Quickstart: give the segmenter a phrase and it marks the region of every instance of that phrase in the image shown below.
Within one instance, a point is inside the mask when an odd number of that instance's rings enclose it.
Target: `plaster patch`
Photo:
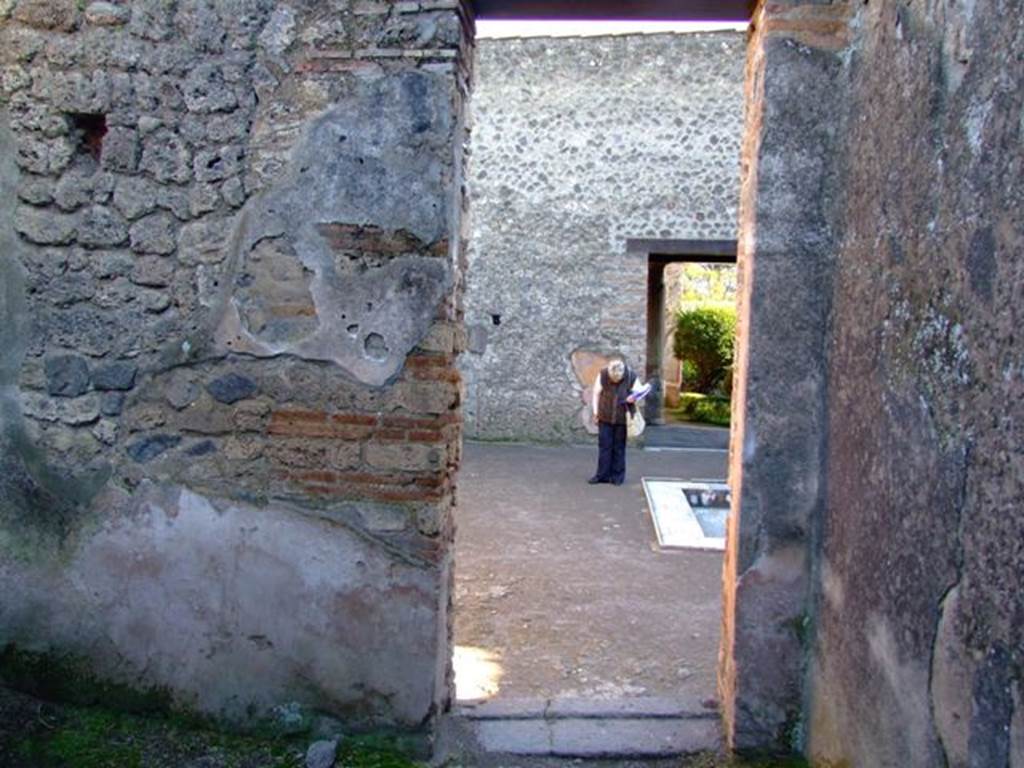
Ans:
[[[359,83],[352,93],[311,123],[293,151],[286,172],[270,189],[249,201],[238,218],[230,245],[233,277],[226,289],[215,337],[217,349],[267,357],[290,353],[309,360],[333,361],[360,382],[381,386],[396,375],[409,351],[427,334],[438,305],[452,287],[447,232],[449,207],[444,176],[452,126],[446,81],[420,73],[407,73],[397,77]]]

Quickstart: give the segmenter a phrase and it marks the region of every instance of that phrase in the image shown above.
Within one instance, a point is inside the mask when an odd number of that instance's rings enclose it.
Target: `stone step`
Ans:
[[[633,698],[616,700],[578,699],[498,699],[477,704],[461,705],[453,712],[451,720],[462,748],[489,755],[542,756],[573,758],[662,758],[718,749],[722,740],[717,710],[699,702],[657,698]]]

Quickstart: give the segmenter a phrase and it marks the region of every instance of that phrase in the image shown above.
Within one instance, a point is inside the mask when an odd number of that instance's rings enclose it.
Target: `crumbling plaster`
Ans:
[[[62,0],[19,0],[0,14],[0,336],[0,587],[0,646],[85,664],[98,678],[166,692],[171,704],[243,722],[265,717],[280,704],[344,716],[349,723],[427,730],[450,696],[450,601],[453,473],[459,456],[459,392],[454,360],[462,342],[455,295],[462,245],[460,170],[472,24],[459,3],[275,2],[248,0],[76,4]]]

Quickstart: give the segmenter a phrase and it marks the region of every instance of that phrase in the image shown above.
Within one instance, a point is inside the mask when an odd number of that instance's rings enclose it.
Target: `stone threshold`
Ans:
[[[717,750],[722,742],[718,710],[699,701],[653,697],[624,699],[580,699],[576,698],[532,699],[498,699],[482,702],[459,703],[452,714],[452,725],[464,735],[460,742],[488,755],[544,756],[572,758],[644,758],[673,757],[696,752]]]

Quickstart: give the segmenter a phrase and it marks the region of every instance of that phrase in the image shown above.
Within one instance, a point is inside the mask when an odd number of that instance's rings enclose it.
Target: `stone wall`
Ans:
[[[472,228],[465,308],[470,350],[460,360],[466,387],[465,419],[468,436],[493,439],[575,440],[585,436],[580,418],[582,386],[569,360],[573,351],[620,352],[642,372],[645,368],[647,275],[645,251],[626,252],[627,238],[735,240],[739,142],[742,119],[742,71],[746,45],[744,34],[731,33],[479,40],[468,182],[470,187]]]
[[[740,240],[741,322],[731,474],[735,504],[726,559],[721,685],[726,731],[734,748],[796,747],[823,764],[861,766],[1024,766],[1024,706],[1021,701],[1024,606],[1020,591],[1024,550],[1022,435],[1021,232],[1024,33],[1012,4],[989,0],[971,5],[904,3],[772,3],[759,9],[750,53]]]
[[[836,201],[832,221],[837,247],[827,376],[830,382],[826,494],[811,667],[810,750],[816,756],[862,766],[1024,766],[1024,384],[1024,38],[1020,4],[984,0],[969,4],[872,3],[859,9],[842,84],[849,109],[835,159],[837,181],[846,191]]]
[[[472,25],[454,0],[416,2],[205,0],[77,3],[73,0],[19,0],[0,4],[0,467],[0,641],[6,657],[39,652],[114,682],[163,691],[175,705],[236,719],[256,717],[289,702],[362,722],[421,727],[448,701],[453,475],[459,452],[461,323],[455,293],[462,267],[461,151]]]

